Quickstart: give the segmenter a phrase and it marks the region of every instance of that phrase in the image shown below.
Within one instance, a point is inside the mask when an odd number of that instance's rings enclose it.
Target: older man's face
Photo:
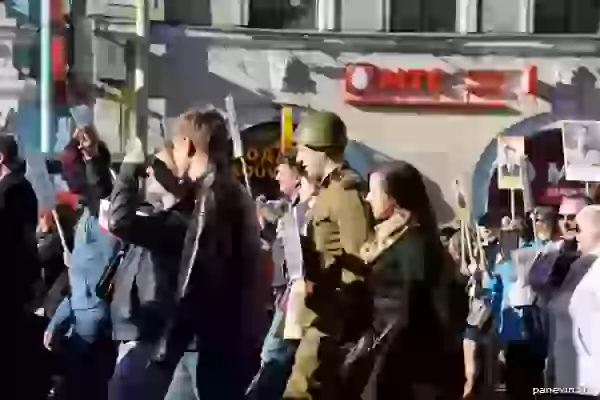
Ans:
[[[575,239],[577,232],[576,216],[587,204],[583,198],[564,198],[559,209],[559,226],[563,239],[568,240]]]
[[[577,238],[579,250],[584,254],[592,252],[600,247],[600,222],[600,208],[597,206],[588,206],[581,211],[576,217],[577,229]]]
[[[588,253],[594,250],[595,244],[595,238],[594,231],[590,229],[589,224],[587,227],[584,225],[580,229],[580,230],[577,234],[578,247],[580,251],[584,254]]]

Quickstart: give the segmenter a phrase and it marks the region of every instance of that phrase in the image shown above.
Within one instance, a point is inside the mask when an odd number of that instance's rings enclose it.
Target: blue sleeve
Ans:
[[[68,323],[72,313],[70,300],[67,296],[61,302],[57,308],[55,313],[53,317],[49,323],[46,331],[54,333],[53,332],[57,329],[55,328],[63,326]]]
[[[493,323],[494,328],[497,332],[500,331],[502,324],[502,310],[504,306],[503,296],[504,286],[503,281],[501,276],[497,273],[498,269],[496,269],[496,274],[495,272],[493,276],[488,282],[489,300],[492,313]]]

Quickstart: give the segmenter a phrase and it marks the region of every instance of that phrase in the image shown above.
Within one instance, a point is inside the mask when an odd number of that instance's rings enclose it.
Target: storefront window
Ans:
[[[527,28],[522,26],[523,14],[527,12],[521,0],[505,0],[501,2],[494,0],[477,0],[479,16],[478,27],[479,32],[498,32],[502,33],[517,32],[521,32]]]
[[[600,0],[535,0],[534,19],[534,32],[539,33],[554,34],[567,33],[594,34],[599,32],[600,10]]]
[[[311,30],[316,29],[317,0],[249,0],[249,14],[248,27],[252,28],[275,29],[302,29]]]
[[[456,0],[389,0],[390,8],[390,31],[395,32],[451,32],[455,31],[456,23]]]

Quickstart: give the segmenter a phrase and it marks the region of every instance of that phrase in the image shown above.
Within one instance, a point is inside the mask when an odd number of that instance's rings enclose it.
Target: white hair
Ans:
[[[576,221],[580,228],[600,238],[600,205],[588,205],[579,212],[576,217]]]

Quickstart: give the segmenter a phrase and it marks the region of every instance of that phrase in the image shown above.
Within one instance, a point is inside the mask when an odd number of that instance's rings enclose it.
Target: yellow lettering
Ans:
[[[248,175],[248,179],[252,178],[254,175],[255,170],[254,166],[250,165],[247,165],[246,171]]]
[[[257,165],[255,168],[255,176],[260,179],[264,178],[265,176],[265,168],[261,165]]]
[[[267,148],[262,152],[261,164],[263,164],[263,165],[267,163],[269,164],[273,164],[275,163],[275,159],[273,155],[273,152],[271,148]]]
[[[254,148],[249,148],[246,154],[246,158],[249,162],[253,162],[258,160],[260,156],[260,154],[258,150]]]

